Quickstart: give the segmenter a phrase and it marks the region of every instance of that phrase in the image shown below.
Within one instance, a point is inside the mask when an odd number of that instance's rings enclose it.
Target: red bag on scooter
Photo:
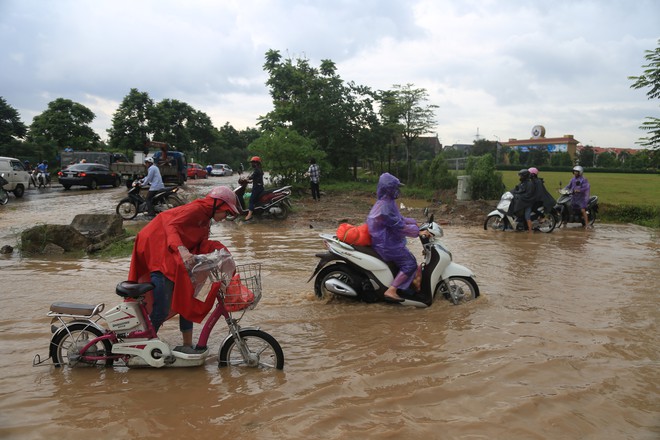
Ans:
[[[341,241],[351,245],[364,246],[371,246],[371,237],[369,233],[368,226],[366,223],[356,226],[346,223],[339,224],[336,234],[337,238]]]
[[[224,304],[226,309],[230,312],[236,312],[247,308],[255,301],[254,293],[241,283],[240,275],[237,272],[232,278],[226,289],[224,296]]]

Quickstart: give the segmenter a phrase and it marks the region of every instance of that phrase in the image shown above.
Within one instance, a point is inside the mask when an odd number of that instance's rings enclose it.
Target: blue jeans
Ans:
[[[248,210],[250,211],[254,211],[256,205],[260,195],[261,195],[264,190],[264,187],[260,185],[253,185],[252,192],[250,197]]]
[[[153,307],[150,318],[157,332],[169,315],[171,306],[174,283],[160,272],[151,272],[151,281],[155,286],[153,293]],[[182,316],[179,316],[179,326],[181,331],[192,331],[193,327],[193,323]]]

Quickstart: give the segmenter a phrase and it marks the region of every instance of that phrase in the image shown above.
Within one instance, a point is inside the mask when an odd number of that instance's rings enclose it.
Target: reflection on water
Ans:
[[[483,296],[477,301],[456,307],[442,301],[425,310],[378,304],[362,304],[343,299],[317,300],[313,294],[313,283],[306,283],[317,261],[315,253],[324,250],[317,233],[333,231],[288,229],[285,223],[258,221],[251,224],[222,224],[212,227],[212,236],[227,244],[238,262],[263,262],[264,297],[258,307],[244,318],[245,325],[257,325],[277,338],[285,352],[285,370],[267,372],[217,368],[215,357],[199,368],[163,370],[121,368],[74,370],[30,366],[34,353],[46,354],[50,334],[45,313],[53,300],[117,304],[114,287],[128,272],[129,260],[2,258],[0,264],[3,281],[0,327],[1,359],[0,438],[157,438],[170,437],[279,439],[284,438],[502,438],[525,439],[587,438],[592,439],[658,439],[658,310],[657,305],[659,241],[650,230],[639,227],[598,225],[594,231],[562,230],[549,234],[495,233],[478,229],[446,228],[444,241],[458,262],[475,271]],[[166,323],[162,338],[178,345],[177,323]],[[218,324],[219,332],[210,338],[217,349],[226,331]],[[411,241],[411,249],[419,256],[420,244]]]

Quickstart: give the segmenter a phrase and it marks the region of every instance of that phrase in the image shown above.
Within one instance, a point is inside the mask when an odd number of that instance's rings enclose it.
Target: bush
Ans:
[[[442,155],[437,155],[431,162],[426,175],[426,186],[436,190],[439,189],[451,189],[457,187],[457,179],[455,175],[449,171],[446,161]]]
[[[505,188],[502,178],[502,174],[496,171],[494,159],[491,155],[486,155],[479,157],[469,157],[466,167],[466,171],[470,178],[469,186],[472,200],[487,199],[485,200],[499,199]]]

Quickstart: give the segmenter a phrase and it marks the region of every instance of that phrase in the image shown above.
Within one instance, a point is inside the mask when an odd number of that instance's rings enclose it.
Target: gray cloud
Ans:
[[[471,142],[478,126],[482,137],[525,138],[534,124],[545,124],[549,135],[574,134],[581,142],[605,146],[631,147],[643,133],[637,128],[645,116],[658,115],[658,102],[647,101],[643,91],[631,90],[628,76],[641,74],[645,50],[655,49],[660,34],[660,3],[650,0],[633,2],[608,0],[536,2],[512,0],[324,1],[303,0],[239,1],[165,1],[1,0],[0,5],[0,73],[1,95],[18,110],[27,124],[53,100],[61,96],[85,104],[98,115],[93,126],[104,138],[114,110],[133,86],[156,99],[179,99],[210,115],[218,127],[228,122],[238,128],[255,125],[257,117],[271,110],[263,64],[266,50],[278,49],[286,56],[307,58],[315,65],[325,58],[335,61],[343,79],[382,90],[406,82],[428,89],[431,103],[439,105],[437,133],[444,143]]]

